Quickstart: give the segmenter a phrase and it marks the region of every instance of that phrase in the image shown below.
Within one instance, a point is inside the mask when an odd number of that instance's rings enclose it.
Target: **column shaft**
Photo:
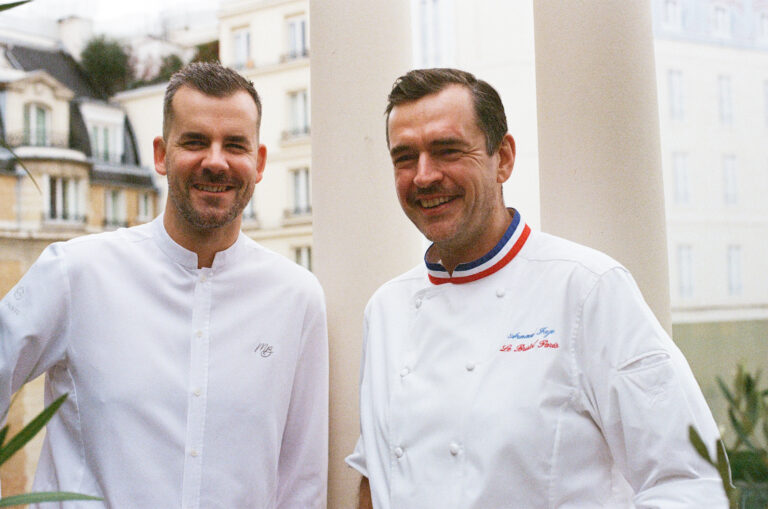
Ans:
[[[359,433],[358,412],[358,383],[363,311],[367,300],[380,284],[418,263],[421,255],[421,237],[401,211],[396,199],[391,162],[386,148],[384,114],[387,95],[395,78],[408,70],[411,62],[409,5],[407,0],[380,2],[351,2],[344,0],[310,1],[311,31],[312,175],[313,204],[314,267],[326,293],[328,308],[331,362],[329,508],[354,508],[359,475],[344,464],[344,457],[352,452]]]
[[[667,249],[651,12],[649,0],[626,1],[622,0],[534,0],[534,11],[542,229],[604,251],[618,260],[632,272],[651,307],[664,327],[671,332]]]

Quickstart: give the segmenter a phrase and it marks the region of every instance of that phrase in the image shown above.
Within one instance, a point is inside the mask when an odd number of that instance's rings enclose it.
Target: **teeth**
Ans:
[[[440,198],[424,199],[419,200],[423,208],[432,208],[447,202],[452,199],[448,197],[438,197]]]
[[[225,186],[215,186],[198,184],[195,187],[201,190],[208,192],[215,192],[217,193],[226,191],[227,187]]]

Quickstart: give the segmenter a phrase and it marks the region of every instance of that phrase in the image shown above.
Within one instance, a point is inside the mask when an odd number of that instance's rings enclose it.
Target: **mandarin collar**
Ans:
[[[476,260],[457,265],[452,274],[447,271],[443,265],[436,260],[437,256],[433,243],[427,250],[424,257],[430,282],[436,285],[448,283],[457,284],[467,283],[481,279],[496,272],[508,264],[522,248],[530,234],[530,227],[523,222],[518,211],[514,209],[508,209],[513,219],[504,234],[497,244],[486,254]]]
[[[198,257],[196,253],[185,248],[171,238],[164,226],[163,219],[163,214],[161,214],[152,221],[152,228],[159,247],[171,260],[189,269],[198,269]],[[231,246],[224,250],[216,253],[211,268],[215,269],[234,257],[246,241],[245,235],[240,231],[236,240]]]

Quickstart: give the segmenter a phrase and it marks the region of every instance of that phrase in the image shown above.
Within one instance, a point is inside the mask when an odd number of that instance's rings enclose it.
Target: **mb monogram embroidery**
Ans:
[[[552,342],[547,339],[550,335],[554,334],[555,330],[547,327],[542,327],[536,331],[529,333],[514,332],[507,335],[507,339],[514,340],[518,340],[518,342],[505,344],[500,349],[501,352],[524,352],[536,348],[543,349],[555,349],[559,348],[559,343]],[[522,342],[519,340],[525,340]]]
[[[268,357],[272,355],[273,351],[273,346],[266,343],[259,343],[254,350],[255,353],[259,353],[263,357]]]

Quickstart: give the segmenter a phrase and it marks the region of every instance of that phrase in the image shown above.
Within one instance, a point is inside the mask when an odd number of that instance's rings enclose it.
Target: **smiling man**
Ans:
[[[503,105],[494,88],[468,73],[452,69],[414,70],[396,80],[387,106],[387,134],[398,198],[406,215],[432,243],[421,265],[380,287],[366,307],[360,393],[361,437],[347,462],[362,474],[359,508],[385,509],[438,508],[477,509],[637,507],[642,508],[726,508],[725,494],[716,471],[698,456],[688,441],[688,425],[694,425],[710,444],[718,437],[716,426],[685,359],[655,319],[627,270],[604,254],[528,228],[517,210],[505,208],[501,187],[513,170],[516,143],[508,132]]]
[[[47,401],[69,392],[69,397],[49,425],[34,487],[36,491],[74,491],[104,497],[103,508],[323,508],[326,500],[328,355],[324,300],[317,280],[303,268],[263,248],[240,232],[241,215],[264,171],[266,148],[258,141],[262,105],[253,85],[234,71],[209,62],[188,65],[172,77],[165,95],[163,136],[154,139],[155,170],[168,177],[169,197],[164,214],[149,224],[52,244],[0,304],[0,406],[6,409],[12,392],[27,380],[45,372]],[[99,503],[66,503],[62,507],[99,507]]]

